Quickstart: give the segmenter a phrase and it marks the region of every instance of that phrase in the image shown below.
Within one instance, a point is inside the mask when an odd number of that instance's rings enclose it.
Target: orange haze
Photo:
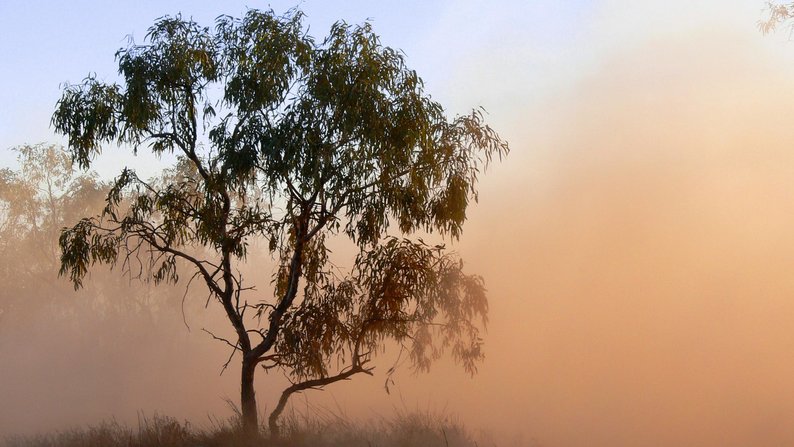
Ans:
[[[472,86],[486,98],[491,89],[505,102],[486,103],[491,123],[513,146],[509,158],[482,176],[480,203],[472,210],[461,242],[455,245],[471,270],[485,276],[492,303],[485,361],[475,379],[442,362],[422,377],[400,372],[391,396],[382,391],[384,364],[374,378],[365,377],[306,396],[313,405],[344,407],[351,416],[388,415],[392,408],[446,409],[460,415],[470,427],[487,429],[506,439],[534,440],[545,446],[703,446],[794,445],[794,125],[794,66],[794,45],[777,36],[762,36],[754,27],[762,6],[760,1],[740,26],[722,26],[704,19],[701,27],[685,22],[678,32],[648,32],[633,28],[610,38],[608,27],[589,31],[597,38],[589,61],[579,63],[559,81],[530,82],[503,74],[516,88],[515,97],[499,83],[489,84],[483,66],[471,63],[450,86]],[[206,422],[206,414],[229,415],[222,397],[237,398],[235,363],[222,378],[216,377],[227,350],[199,330],[203,324],[223,328],[224,321],[201,316],[219,312],[194,306],[188,312],[193,330],[188,334],[175,311],[161,337],[116,341],[118,349],[76,347],[44,329],[31,350],[9,341],[0,344],[0,433],[87,423],[113,415],[134,422],[137,409]],[[261,408],[271,405],[282,380],[259,376],[258,385]],[[612,20],[605,11],[598,23],[605,26]],[[559,56],[576,59],[583,48]],[[456,93],[440,89],[441,102]],[[548,91],[526,93],[539,85]]]

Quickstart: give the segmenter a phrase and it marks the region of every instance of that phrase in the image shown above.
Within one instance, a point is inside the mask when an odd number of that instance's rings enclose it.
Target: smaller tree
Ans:
[[[759,21],[758,24],[761,31],[766,34],[776,29],[779,24],[789,22],[794,16],[794,3],[783,3],[772,1],[767,1],[767,17]]]
[[[21,145],[12,149],[18,154],[19,169],[13,170],[8,168],[0,169],[0,260],[0,279],[4,292],[0,297],[0,312],[6,316],[13,315],[16,320],[23,320],[52,306],[63,290],[62,284],[57,281],[59,258],[58,236],[66,222],[72,222],[87,213],[94,212],[101,207],[105,186],[98,182],[93,174],[80,174],[73,166],[69,155],[59,146],[51,144]]]
[[[0,296],[0,312],[10,321],[21,323],[33,318],[55,319],[66,316],[75,322],[81,318],[96,318],[98,313],[105,317],[122,318],[120,316],[148,318],[178,312],[181,293],[174,288],[165,288],[131,291],[129,280],[104,269],[94,272],[90,288],[80,300],[64,300],[64,296],[73,292],[68,284],[58,280],[61,253],[58,240],[62,230],[87,215],[94,214],[102,210],[110,185],[99,180],[96,172],[83,172],[74,164],[68,152],[59,144],[21,145],[12,149],[17,155],[18,169],[0,168],[0,282],[3,286],[3,292]],[[150,300],[152,294],[177,299],[175,303],[167,300]]]

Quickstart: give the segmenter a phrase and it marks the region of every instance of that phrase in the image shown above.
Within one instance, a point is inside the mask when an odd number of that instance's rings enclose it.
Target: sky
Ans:
[[[585,17],[594,6],[588,2],[499,2],[486,8],[474,1],[452,2],[367,2],[363,1],[335,2],[306,1],[298,5],[306,14],[311,33],[321,37],[337,19],[357,23],[370,20],[385,44],[403,50],[411,64],[428,84],[429,90],[457,113],[464,113],[472,107],[496,108],[500,102],[516,93],[515,88],[505,89],[506,85],[518,85],[519,95],[535,95],[543,86],[532,86],[550,74],[537,66],[552,59],[558,51],[567,51],[586,26]],[[293,2],[205,2],[186,1],[100,2],[86,0],[63,2],[10,0],[0,4],[0,57],[4,62],[0,68],[0,79],[6,87],[0,93],[3,109],[0,113],[0,165],[13,165],[14,155],[7,150],[21,144],[43,142],[66,142],[51,131],[49,121],[64,83],[78,83],[90,73],[110,82],[118,79],[114,55],[132,37],[137,43],[142,41],[148,28],[158,17],[180,13],[208,26],[221,14],[241,15],[248,8],[272,8],[280,13],[297,4]],[[471,95],[458,94],[474,76],[496,87],[498,92],[484,91]],[[115,157],[112,162],[101,159],[99,169],[113,176]],[[490,53],[493,61],[478,61],[471,58]],[[137,164],[144,168],[149,164],[139,160]],[[505,64],[511,70],[505,79]],[[517,76],[527,76],[522,82]]]
[[[325,2],[307,0],[300,4],[315,36],[321,36],[337,18],[356,23],[370,19],[384,44],[404,50],[409,64],[425,79],[427,90],[453,114],[483,106],[490,124],[511,144],[511,154],[481,177],[479,202],[470,212],[462,239],[455,247],[471,270],[486,278],[491,306],[485,361],[474,379],[443,361],[426,375],[399,374],[397,393],[383,394],[381,377],[355,381],[307,398],[330,405],[340,402],[356,417],[397,407],[446,409],[457,413],[469,426],[543,446],[627,446],[646,445],[727,446],[794,445],[794,279],[794,126],[794,45],[785,29],[766,36],[757,30],[766,2],[754,0],[543,1]],[[0,9],[0,166],[14,166],[12,147],[26,143],[63,141],[47,125],[63,82],[78,82],[90,72],[108,81],[116,78],[113,54],[130,34],[139,42],[155,18],[180,12],[208,25],[219,14],[239,15],[249,6],[283,11],[294,3],[140,1],[119,3],[88,1],[55,2],[5,0]],[[191,398],[130,398],[103,413],[86,406],[82,421],[52,414],[52,423],[85,422],[98,414],[161,410],[196,417],[206,408],[223,411],[222,393],[234,394],[234,377],[218,379],[218,386],[199,386],[212,375],[202,372],[169,394],[192,393]],[[164,162],[142,155],[134,159],[115,148],[96,160],[101,175],[110,177],[126,164],[151,173]],[[165,389],[144,369],[124,381],[132,389]],[[221,361],[199,346],[212,343],[194,332],[185,338],[214,366]],[[15,386],[24,386],[22,369],[13,372]],[[268,384],[260,377],[260,396],[270,396]],[[167,354],[157,360],[169,366]]]

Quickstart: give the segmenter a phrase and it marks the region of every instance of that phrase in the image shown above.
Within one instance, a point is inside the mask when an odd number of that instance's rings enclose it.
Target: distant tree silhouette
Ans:
[[[136,268],[156,282],[179,280],[177,261],[203,282],[225,313],[236,335],[226,342],[241,356],[241,417],[244,430],[254,434],[259,428],[253,380],[257,366],[286,373],[294,384],[284,391],[269,419],[271,436],[278,436],[278,417],[291,394],[373,371],[370,361],[384,341],[395,340],[405,347],[415,368],[425,370],[445,349],[471,373],[482,356],[478,326],[486,320],[487,302],[482,278],[463,273],[463,263],[442,246],[401,238],[421,231],[459,238],[469,202],[477,199],[476,177],[492,158],[505,156],[509,146],[484,122],[480,110],[448,120],[441,105],[429,98],[417,73],[407,68],[400,52],[381,45],[369,24],[355,26],[338,21],[321,42],[307,35],[300,10],[281,15],[251,9],[241,18],[219,17],[213,30],[177,16],[161,18],[150,28],[143,45],[132,44],[116,53],[122,84],[104,83],[91,76],[78,85],[66,86],[51,120],[56,130],[66,136],[74,159],[85,168],[108,142],[180,155],[179,164],[162,179],[148,182],[125,168],[112,185],[102,215],[84,218],[60,235],[61,270],[78,288],[93,263],[121,263],[127,270]],[[265,242],[278,267],[272,276],[274,291],[271,299],[252,288],[235,269],[258,239]],[[347,238],[360,250],[348,274],[331,264],[327,243],[332,238]]]
[[[57,274],[60,267],[58,238],[65,225],[72,224],[87,214],[95,213],[102,209],[110,185],[101,181],[94,172],[82,172],[73,165],[70,155],[60,145],[52,144],[19,145],[11,150],[17,153],[18,168],[0,168],[0,283],[4,286],[0,297],[0,319],[7,324],[26,324],[36,318],[80,320],[93,313],[101,313],[107,317],[124,315],[125,319],[154,316],[169,307],[168,313],[179,310],[179,299],[183,294],[176,290],[160,288],[160,295],[171,295],[178,300],[165,305],[165,300],[152,301],[148,291],[130,291],[129,280],[104,272],[95,272],[90,290],[78,301],[64,299],[64,295],[73,293],[68,284],[58,280]]]
[[[765,34],[771,32],[775,29],[782,23],[789,22],[794,16],[794,3],[785,3],[770,1],[766,2],[767,8],[767,16],[758,22],[760,30]]]
[[[53,305],[63,290],[57,278],[59,250],[57,242],[60,231],[67,221],[72,222],[86,213],[99,210],[104,194],[103,187],[92,174],[79,174],[73,170],[69,155],[60,146],[44,144],[19,146],[13,149],[18,155],[19,168],[15,170],[8,168],[0,169],[0,282],[3,286],[0,313],[5,318],[12,318],[18,321],[27,319]]]

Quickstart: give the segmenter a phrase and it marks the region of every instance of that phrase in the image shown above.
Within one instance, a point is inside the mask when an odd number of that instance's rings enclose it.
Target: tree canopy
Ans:
[[[328,384],[371,369],[367,363],[387,338],[403,343],[417,369],[424,369],[446,349],[471,373],[482,356],[478,320],[484,324],[488,306],[481,277],[464,274],[462,262],[440,246],[406,238],[414,233],[436,233],[454,240],[460,237],[469,202],[477,199],[477,177],[493,158],[507,155],[509,145],[484,123],[482,110],[448,119],[442,106],[429,97],[418,74],[406,66],[403,53],[382,45],[370,25],[333,24],[326,38],[318,41],[308,35],[298,9],[279,16],[272,11],[249,10],[242,18],[219,16],[213,29],[178,16],[160,18],[150,29],[143,44],[132,43],[116,53],[121,81],[109,84],[90,76],[78,85],[67,85],[51,119],[56,130],[67,136],[72,157],[85,168],[107,144],[179,154],[179,162],[158,180],[145,180],[127,168],[113,181],[102,215],[84,218],[61,234],[61,270],[78,288],[93,263],[117,263],[155,281],[177,281],[181,271],[201,280],[224,311],[236,335],[227,341],[241,356],[241,407],[244,425],[251,431],[258,426],[253,381],[256,366],[285,371],[295,383],[281,396],[284,403],[291,393]],[[277,262],[271,296],[253,288],[236,270],[252,248],[265,247]],[[329,260],[329,239],[347,237],[359,250],[350,272],[344,273]],[[280,402],[269,427],[276,432]]]

